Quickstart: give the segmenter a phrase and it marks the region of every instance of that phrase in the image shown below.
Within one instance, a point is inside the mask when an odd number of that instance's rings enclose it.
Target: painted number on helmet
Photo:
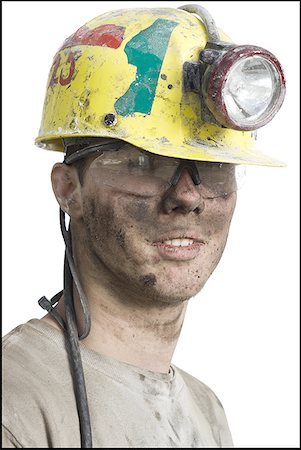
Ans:
[[[59,78],[57,74],[58,69],[61,64],[61,57],[58,53],[55,57],[53,65],[53,70],[51,78],[49,84],[49,86],[53,86],[59,82],[62,86],[64,86],[70,83],[75,70],[75,60],[72,51],[70,51],[70,52],[67,59],[68,69],[67,68],[68,72],[67,74],[63,73],[65,72],[62,67],[60,73]]]
[[[129,63],[137,66],[136,78],[131,84],[125,94],[115,101],[115,108],[118,114],[125,116],[135,112],[140,112],[146,114],[150,114],[154,98],[160,72],[172,31],[177,26],[177,22],[163,19],[157,19],[151,26],[140,32],[136,35],[126,44],[125,49]]]
[[[114,25],[116,24],[105,24],[93,29],[83,26],[72,35],[66,39],[56,55],[53,62],[53,69],[49,84],[49,86],[53,86],[59,83],[63,86],[68,85],[71,81],[75,71],[75,60],[73,52],[70,49],[67,60],[66,62],[62,62],[60,52],[65,49],[78,45],[91,45],[107,47],[115,49],[119,48],[123,40],[125,27]],[[60,73],[58,76],[59,69],[61,67]]]

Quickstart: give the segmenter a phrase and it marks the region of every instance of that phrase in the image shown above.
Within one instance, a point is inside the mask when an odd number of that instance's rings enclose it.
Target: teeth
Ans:
[[[193,244],[193,239],[174,239],[165,241],[164,240],[164,244],[169,245],[175,246],[182,247],[188,246]]]

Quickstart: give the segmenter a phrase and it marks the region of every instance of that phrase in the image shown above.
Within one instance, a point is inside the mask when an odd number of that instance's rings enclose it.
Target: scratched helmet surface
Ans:
[[[207,41],[206,29],[199,17],[183,10],[169,8],[117,10],[101,15],[88,22],[66,40],[55,55],[49,75],[40,131],[35,143],[40,147],[64,152],[62,138],[90,136],[121,139],[143,149],[159,155],[195,160],[278,166],[283,164],[255,149],[254,133],[247,131],[238,131],[207,123],[202,120],[200,96],[194,92],[186,92],[183,88],[183,64],[187,61],[196,62]]]

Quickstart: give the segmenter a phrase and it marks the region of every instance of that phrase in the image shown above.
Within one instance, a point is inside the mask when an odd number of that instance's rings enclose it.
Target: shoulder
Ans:
[[[3,372],[4,380],[12,382],[19,373],[25,383],[28,377],[33,384],[35,378],[39,378],[39,374],[48,373],[50,368],[49,361],[55,359],[56,361],[67,359],[64,349],[64,345],[63,336],[54,328],[52,332],[52,327],[41,320],[33,319],[26,323],[20,325],[14,329],[2,338],[2,348]],[[31,375],[35,375],[34,379]]]
[[[59,380],[63,385],[66,377],[64,373],[69,373],[68,368],[68,357],[65,347],[63,334],[41,320],[33,319],[26,323],[18,326],[2,338],[3,383],[5,389],[4,394],[7,393],[11,396],[16,397],[16,392],[20,391],[25,396],[27,386],[35,387],[40,386],[47,386],[47,388],[54,385],[56,380]],[[7,388],[14,388],[15,390],[8,393]]]
[[[72,382],[68,365],[68,359],[63,342],[63,336],[56,330],[52,333],[51,327],[42,321],[34,319],[15,328],[2,339],[2,360],[3,364],[2,377],[2,404],[3,408],[2,421],[5,439],[14,442],[21,442],[21,446],[29,447],[36,446],[38,442],[41,447],[49,447],[48,437],[56,433],[50,433],[49,429],[55,428],[55,422],[62,419],[66,409],[76,410],[72,393]]]
[[[179,368],[174,366],[176,370],[179,374],[190,391],[195,395],[205,400],[210,404],[215,407],[219,408],[223,408],[223,407],[219,399],[213,391],[207,385],[196,378],[190,374]]]
[[[221,443],[223,447],[232,447],[233,445],[232,439],[223,405],[215,393],[207,385],[188,373],[174,366],[175,370],[182,379],[185,387],[187,390],[194,403],[206,418],[211,427],[213,434],[218,438],[217,442]]]

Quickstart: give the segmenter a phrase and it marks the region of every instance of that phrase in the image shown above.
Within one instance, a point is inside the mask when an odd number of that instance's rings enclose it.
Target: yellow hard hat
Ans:
[[[255,149],[254,130],[271,119],[281,105],[284,95],[284,78],[277,60],[269,53],[258,47],[251,57],[247,50],[252,46],[227,46],[227,38],[222,33],[223,41],[208,46],[208,28],[198,15],[183,9],[161,8],[138,8],[113,11],[102,15],[88,22],[65,41],[55,56],[49,75],[40,131],[35,143],[40,147],[64,152],[63,138],[94,137],[113,138],[125,141],[147,151],[164,156],[203,161],[280,166],[285,164]],[[252,72],[252,56],[257,62],[258,70],[278,78],[282,84],[278,90],[278,101],[273,92],[268,92],[276,106],[271,106],[269,119],[248,124],[248,116],[243,127],[227,116],[227,108],[238,116],[245,112],[241,106],[234,112],[235,105],[224,103],[223,96],[230,87],[220,83],[221,75],[226,75],[234,67],[234,75],[231,82],[247,69]],[[201,78],[205,87],[200,88]],[[222,118],[223,107],[226,112]]]

